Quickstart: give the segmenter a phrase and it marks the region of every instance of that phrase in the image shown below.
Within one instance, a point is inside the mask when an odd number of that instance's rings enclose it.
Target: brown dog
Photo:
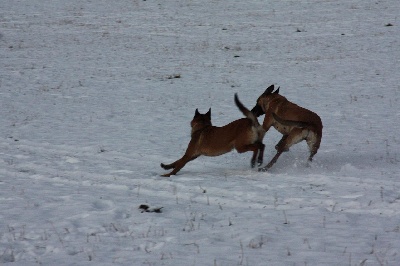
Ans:
[[[284,97],[279,94],[279,87],[274,93],[274,85],[271,85],[257,100],[257,102],[252,111],[257,117],[265,113],[265,117],[263,123],[263,127],[266,132],[273,126],[277,130],[284,136],[282,138],[275,147],[277,153],[269,163],[265,167],[258,169],[261,171],[267,171],[277,160],[282,153],[288,151],[291,146],[305,140],[308,145],[310,153],[308,160],[312,161],[313,157],[319,149],[322,136],[322,130],[323,126],[320,117],[315,113],[299,106],[289,101]]]
[[[235,93],[235,102],[238,107],[246,117],[232,122],[222,127],[212,126],[211,119],[211,107],[206,114],[200,114],[196,108],[194,117],[191,123],[191,139],[187,149],[182,158],[168,165],[161,164],[161,167],[167,170],[173,168],[174,170],[167,174],[162,175],[168,177],[174,175],[190,161],[195,159],[201,155],[210,156],[218,156],[227,153],[234,149],[241,153],[249,151],[253,151],[253,155],[251,161],[251,166],[255,167],[256,158],[258,153],[257,163],[261,166],[263,159],[263,154],[265,146],[262,142],[265,132],[253,113],[246,108],[239,100]]]

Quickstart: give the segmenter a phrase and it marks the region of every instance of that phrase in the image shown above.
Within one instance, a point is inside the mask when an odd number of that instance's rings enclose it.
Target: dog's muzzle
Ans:
[[[251,111],[254,115],[258,117],[264,114],[264,112],[260,105],[256,105]]]

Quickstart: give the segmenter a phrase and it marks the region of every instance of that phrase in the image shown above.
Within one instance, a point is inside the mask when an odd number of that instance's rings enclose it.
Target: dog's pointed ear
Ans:
[[[211,119],[211,108],[209,108],[209,111],[205,114],[208,115]]]
[[[197,108],[195,111],[195,117],[201,114],[199,112]]]
[[[275,94],[279,94],[279,91],[280,87],[278,87],[278,89],[273,93]]]
[[[263,94],[264,95],[271,94],[272,93],[274,89],[274,85],[270,85],[265,91]]]

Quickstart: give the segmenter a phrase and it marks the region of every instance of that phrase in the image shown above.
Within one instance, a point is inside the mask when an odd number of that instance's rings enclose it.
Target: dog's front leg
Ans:
[[[279,157],[279,156],[283,153],[278,151],[276,155],[273,158],[265,167],[261,168],[259,168],[259,171],[264,172],[268,171],[268,169],[272,167],[276,162]]]
[[[286,144],[284,143],[288,137],[288,135],[283,135],[281,139],[278,143],[278,144],[275,145],[275,148],[278,152],[281,148],[281,150],[284,149],[286,148],[283,146],[284,145]],[[285,149],[287,150],[282,150],[285,152],[289,151],[289,148],[287,148]]]
[[[167,165],[162,163],[161,162],[161,167],[166,170],[167,170],[175,168],[175,164],[176,162],[172,163]]]
[[[276,155],[273,158],[265,167],[261,168],[259,168],[259,171],[265,172],[275,164],[279,157],[283,152],[288,151],[288,149],[286,146],[286,141],[288,137],[288,135],[284,135],[275,147],[275,148],[277,151]]]
[[[162,175],[162,176],[167,177],[174,175],[182,169],[188,162],[193,160],[197,158],[199,156],[191,156],[187,154],[185,154],[182,158],[178,160],[171,164],[167,165],[161,164],[162,167],[167,170],[173,168],[174,168],[174,170],[167,174]]]

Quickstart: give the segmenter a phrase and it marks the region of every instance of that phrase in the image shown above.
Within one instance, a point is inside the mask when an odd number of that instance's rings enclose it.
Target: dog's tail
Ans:
[[[254,126],[259,127],[260,127],[259,121],[258,121],[256,116],[248,109],[241,103],[237,95],[237,93],[235,93],[235,98],[234,96],[235,103],[239,109],[246,117],[252,121]]]
[[[286,126],[296,127],[300,128],[304,128],[310,126],[310,124],[306,122],[290,120],[286,120],[281,118],[274,113],[272,113],[273,118],[279,123]]]

